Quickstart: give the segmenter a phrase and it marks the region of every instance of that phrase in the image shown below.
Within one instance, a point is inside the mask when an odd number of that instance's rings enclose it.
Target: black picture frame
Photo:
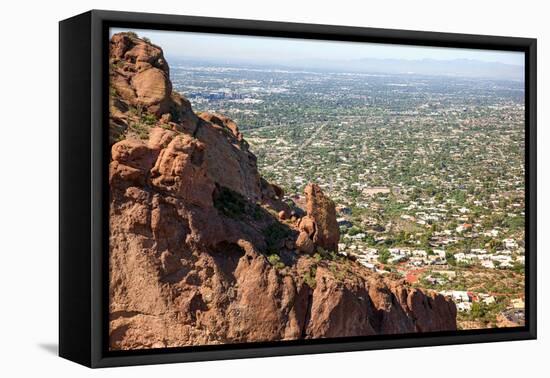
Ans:
[[[59,128],[59,216],[59,356],[90,367],[100,367],[288,355],[489,342],[535,339],[537,323],[536,302],[536,39],[336,26],[199,17],[94,10],[59,22]],[[109,155],[107,139],[108,103],[108,31],[110,27],[164,30],[365,42],[428,46],[518,51],[525,52],[526,230],[525,241],[526,303],[526,323],[524,327],[399,335],[392,335],[249,344],[243,344],[113,352],[106,349],[108,316],[108,205],[109,191],[106,178]]]

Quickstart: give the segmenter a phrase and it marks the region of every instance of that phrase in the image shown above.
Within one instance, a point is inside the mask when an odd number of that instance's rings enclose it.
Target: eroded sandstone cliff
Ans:
[[[110,50],[110,137],[111,149],[110,176],[110,346],[113,350],[264,341],[452,330],[456,329],[456,308],[452,302],[439,295],[411,288],[401,280],[371,272],[356,262],[336,254],[339,233],[333,203],[315,183],[306,187],[304,209],[283,201],[284,191],[260,177],[254,157],[235,122],[219,114],[195,114],[185,97],[172,91],[168,67],[161,48],[129,32],[112,36]]]

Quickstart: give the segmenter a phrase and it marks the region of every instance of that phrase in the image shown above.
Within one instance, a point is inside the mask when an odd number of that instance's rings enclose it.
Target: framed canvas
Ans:
[[[98,367],[532,339],[536,337],[536,39],[103,11],[94,10],[60,22],[60,264],[59,355],[90,367]]]

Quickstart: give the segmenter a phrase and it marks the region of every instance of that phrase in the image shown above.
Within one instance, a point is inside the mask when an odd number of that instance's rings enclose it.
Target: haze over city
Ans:
[[[328,70],[343,72],[387,73],[474,77],[500,79],[523,80],[524,72],[524,52],[518,52],[396,45],[333,41],[324,41],[297,39],[180,32],[143,30],[135,30],[139,35],[150,39],[153,43],[162,46],[168,59],[173,61],[182,59],[216,63],[266,66],[307,70]],[[113,28],[110,35],[123,30]]]

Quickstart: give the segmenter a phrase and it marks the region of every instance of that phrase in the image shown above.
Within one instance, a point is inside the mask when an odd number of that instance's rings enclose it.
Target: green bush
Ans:
[[[214,207],[220,211],[224,215],[230,218],[235,219],[242,219],[246,213],[246,199],[240,194],[228,188],[224,187],[219,187],[217,194],[214,199]]]
[[[354,236],[361,232],[361,228],[360,230],[357,226],[352,226],[348,231],[348,235],[353,236]]]
[[[280,256],[276,254],[272,254],[268,256],[268,260],[271,265],[279,269],[281,269],[285,268],[285,264],[281,261]]]
[[[304,281],[310,288],[315,289],[316,285],[316,269],[318,269],[314,266],[312,267],[311,267],[309,271],[305,273],[303,277]]]
[[[456,266],[457,264],[456,260],[453,253],[450,252],[446,252],[445,256],[446,256],[447,263],[452,266]]]
[[[129,130],[130,130],[136,133],[140,139],[148,139],[149,135],[149,132],[150,128],[146,125],[143,124],[139,122],[134,122],[136,123],[130,123],[129,126]]]
[[[268,250],[272,251],[278,249],[280,244],[282,240],[289,236],[291,230],[286,226],[278,222],[274,222],[265,228],[263,233],[264,235]]]
[[[147,125],[153,125],[157,122],[157,118],[152,114],[148,113],[141,115],[141,122]]]
[[[384,248],[385,249],[381,249],[378,259],[380,263],[386,264],[391,256],[391,255],[388,249]]]

